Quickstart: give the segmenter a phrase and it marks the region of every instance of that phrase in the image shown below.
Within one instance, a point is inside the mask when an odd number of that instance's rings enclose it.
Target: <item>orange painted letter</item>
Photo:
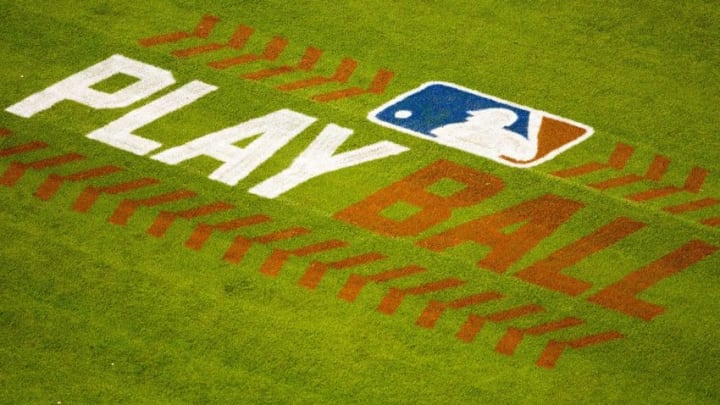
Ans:
[[[550,255],[515,274],[516,277],[543,287],[570,295],[577,296],[591,287],[591,283],[560,273],[565,269],[627,237],[645,226],[645,224],[624,217],[620,217],[590,234],[556,251]]]
[[[634,317],[649,321],[656,316],[661,314],[666,310],[661,306],[641,300],[634,296],[651,287],[663,279],[683,270],[717,251],[717,247],[699,240],[693,240],[674,251],[652,263],[630,274],[587,299],[589,301]]]
[[[349,207],[335,214],[336,218],[382,234],[393,236],[415,236],[435,225],[447,220],[455,208],[472,206],[498,193],[504,186],[502,180],[492,175],[445,160],[439,160],[400,181],[376,192],[364,200]],[[406,203],[418,208],[420,210],[409,217],[401,220],[395,220],[382,215],[383,211],[398,203]],[[426,189],[444,179],[449,179],[462,184],[463,188],[447,196],[442,196],[431,192]]]
[[[444,232],[418,242],[418,245],[436,251],[441,251],[468,241],[490,246],[492,250],[487,256],[478,262],[478,266],[487,268],[498,273],[502,273],[545,238],[551,234],[584,205],[579,202],[552,195],[547,195],[530,201],[525,202],[500,212],[476,219]],[[520,228],[511,233],[506,233],[502,231],[513,224],[522,224]]]

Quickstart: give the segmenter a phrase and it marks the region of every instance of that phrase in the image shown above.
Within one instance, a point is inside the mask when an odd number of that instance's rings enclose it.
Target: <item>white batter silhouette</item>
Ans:
[[[448,124],[434,129],[430,132],[437,136],[436,142],[482,156],[495,157],[507,156],[519,160],[528,160],[533,158],[537,151],[537,144],[516,133],[505,129],[518,119],[518,115],[509,109],[499,108],[489,108],[480,110],[468,111],[469,116],[466,122]]]

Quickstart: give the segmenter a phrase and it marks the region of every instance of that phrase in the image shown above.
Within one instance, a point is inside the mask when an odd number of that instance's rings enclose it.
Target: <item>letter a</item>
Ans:
[[[212,179],[233,186],[243,179],[285,145],[314,122],[315,118],[287,109],[283,109],[264,116],[209,134],[180,146],[166,150],[151,157],[153,159],[172,165],[203,155],[212,157],[224,163],[208,177]],[[233,144],[252,137],[261,135],[244,148],[238,147]]]

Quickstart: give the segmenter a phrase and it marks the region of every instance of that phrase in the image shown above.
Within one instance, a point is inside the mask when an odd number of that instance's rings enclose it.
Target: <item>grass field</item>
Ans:
[[[720,238],[720,151],[716,137],[720,118],[720,10],[713,1],[462,2],[302,1],[0,1],[0,115],[0,403],[646,403],[718,403],[720,399],[720,306],[717,293]],[[593,136],[544,163],[524,170],[372,123],[367,114],[399,95],[433,81],[448,82],[590,126]],[[105,109],[66,99],[23,117],[13,105],[114,55],[171,72],[175,82],[133,103]],[[211,177],[232,158],[192,141],[282,110],[307,124],[285,141],[255,132],[222,150],[254,150],[229,172],[250,167],[232,186]],[[348,136],[329,152],[336,158],[372,145],[396,145],[392,154],[318,174],[270,199],[257,191],[319,145],[315,139]],[[87,136],[196,80],[215,90],[132,129],[131,133],[159,144],[152,152],[134,153]],[[120,74],[90,84],[95,91],[111,94],[130,87],[138,78]],[[172,165],[158,155],[206,150]]]

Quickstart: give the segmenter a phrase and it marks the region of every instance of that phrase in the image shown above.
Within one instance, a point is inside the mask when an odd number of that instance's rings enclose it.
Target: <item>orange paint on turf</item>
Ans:
[[[218,69],[225,69],[253,62],[262,61],[273,61],[281,55],[288,43],[287,39],[280,37],[274,37],[268,43],[262,53],[258,54],[253,54],[249,53],[230,58],[208,63],[208,66]]]
[[[592,233],[558,250],[547,257],[518,272],[513,276],[543,287],[574,296],[578,295],[590,288],[592,284],[560,273],[565,269],[625,238],[643,228],[646,224],[622,217],[596,230]]]
[[[635,150],[634,147],[622,143],[618,143],[609,158],[607,163],[592,162],[572,168],[560,170],[552,173],[552,175],[563,178],[569,178],[576,177],[606,169],[611,169],[620,170],[624,169]]]
[[[484,304],[485,303],[504,298],[504,295],[494,291],[490,291],[469,296],[447,302],[443,302],[431,300],[416,322],[417,325],[428,329],[433,328],[447,308],[457,309]]]
[[[390,281],[425,272],[428,270],[426,268],[414,265],[386,271],[372,275],[367,276],[356,274],[352,274],[348,279],[346,283],[338,295],[339,298],[350,302],[354,301],[365,286],[370,283],[382,283]]]
[[[202,223],[197,226],[189,238],[185,242],[185,247],[195,250],[201,250],[206,242],[214,232],[221,232],[225,233],[245,227],[265,223],[273,220],[268,216],[259,214],[247,217],[239,218],[215,224],[210,224]]]
[[[358,266],[385,259],[387,256],[377,252],[368,253],[348,258],[338,261],[329,263],[315,262],[311,263],[311,264],[298,282],[299,285],[309,289],[315,289],[328,271],[333,270],[343,270],[349,268]]]
[[[627,275],[622,279],[610,285],[588,299],[589,301],[619,312],[648,321],[666,311],[664,307],[638,299],[636,295],[664,279],[682,271],[706,257],[716,252],[719,248],[699,240],[694,240],[652,263]]]
[[[289,250],[285,250],[275,249],[267,260],[263,264],[260,268],[260,273],[273,277],[278,275],[283,265],[293,257],[303,257],[349,246],[348,242],[334,239],[302,247]]]
[[[150,47],[162,44],[171,43],[190,38],[197,38],[204,39],[208,37],[216,25],[220,20],[219,18],[208,14],[208,15],[203,16],[201,20],[192,32],[187,32],[183,31],[159,35],[139,40],[140,45],[147,47]]]
[[[236,236],[232,244],[225,253],[223,259],[228,262],[236,264],[240,262],[252,245],[257,243],[262,244],[267,244],[278,241],[285,240],[308,234],[312,231],[303,227],[294,227],[291,228],[251,238],[247,238],[242,236]]]
[[[80,182],[124,171],[120,167],[109,165],[86,170],[66,175],[50,174],[40,187],[35,191],[35,196],[43,200],[48,200],[54,196],[65,182]]]
[[[189,219],[210,215],[235,208],[234,205],[223,202],[217,202],[177,212],[162,211],[157,217],[151,226],[147,231],[147,233],[156,237],[163,237],[170,227],[178,218]]]

